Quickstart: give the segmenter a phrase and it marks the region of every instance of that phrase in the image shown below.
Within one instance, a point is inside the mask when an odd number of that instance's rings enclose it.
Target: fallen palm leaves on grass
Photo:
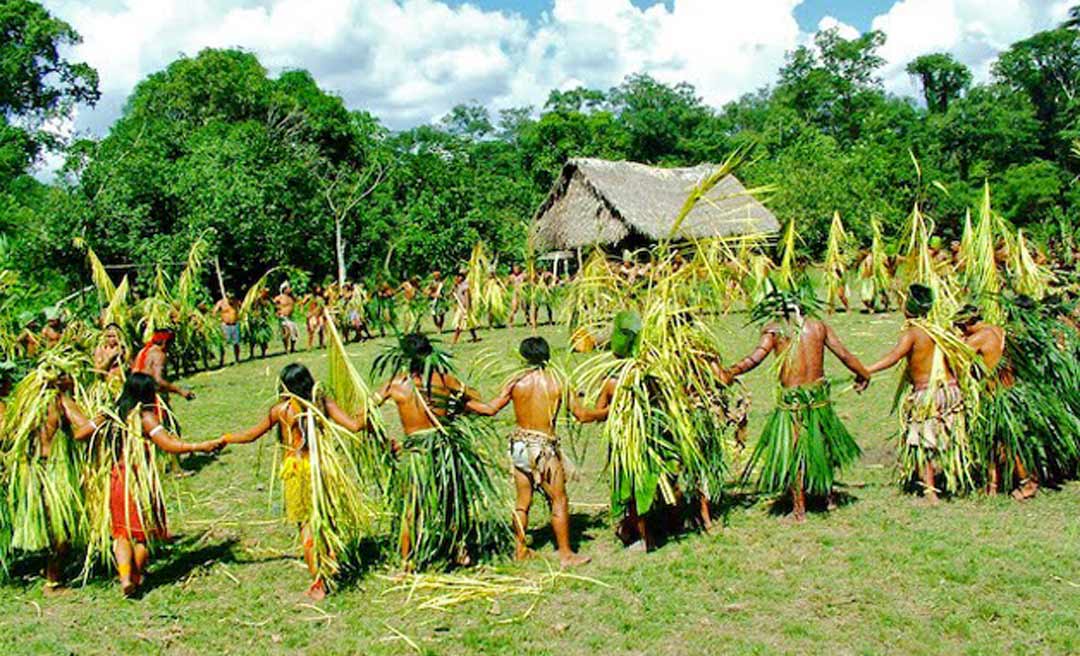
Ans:
[[[544,593],[549,591],[562,581],[579,581],[610,588],[611,586],[597,579],[569,573],[560,570],[551,569],[538,577],[532,577],[504,574],[496,571],[480,570],[467,574],[427,573],[413,573],[384,578],[395,584],[383,592],[383,596],[398,593],[406,594],[404,604],[411,607],[406,613],[425,610],[447,611],[462,604],[474,602],[495,602],[498,598],[515,597],[533,597],[538,604]],[[534,602],[525,613],[516,619],[525,619],[536,605]]]

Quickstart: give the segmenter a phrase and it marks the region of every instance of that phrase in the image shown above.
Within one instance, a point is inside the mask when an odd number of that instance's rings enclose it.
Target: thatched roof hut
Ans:
[[[581,158],[568,161],[561,174],[534,217],[539,249],[572,249],[591,245],[618,246],[639,246],[667,236],[692,187],[717,169],[716,165],[704,164],[689,168],[657,168],[633,162]],[[779,231],[779,222],[772,213],[748,193],[734,176],[728,175],[708,195],[714,202],[699,202],[681,226],[679,238],[698,238]]]

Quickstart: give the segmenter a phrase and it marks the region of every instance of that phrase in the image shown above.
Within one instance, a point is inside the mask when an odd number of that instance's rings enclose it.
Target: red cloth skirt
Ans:
[[[110,474],[110,496],[111,534],[114,539],[126,539],[137,542],[147,542],[148,536],[152,539],[166,539],[168,535],[164,505],[161,499],[155,499],[154,508],[150,509],[153,524],[148,533],[144,528],[143,520],[134,498],[128,494],[124,483],[126,466],[122,463],[115,463]]]

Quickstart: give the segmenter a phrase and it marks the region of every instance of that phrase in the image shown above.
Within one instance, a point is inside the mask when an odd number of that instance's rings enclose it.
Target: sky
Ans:
[[[71,134],[104,136],[136,83],[181,55],[193,56],[204,47],[238,47],[254,52],[273,75],[290,68],[309,69],[322,87],[343,97],[349,108],[369,110],[394,130],[436,121],[458,103],[477,101],[493,110],[515,106],[542,106],[550,90],[584,86],[607,89],[634,72],[646,72],[667,83],[691,82],[707,103],[717,106],[773,82],[787,52],[810,41],[816,30],[836,26],[847,37],[869,29],[884,30],[888,40],[880,52],[888,62],[881,75],[889,91],[911,94],[915,91],[903,68],[908,61],[925,52],[948,51],[973,68],[977,80],[986,80],[993,57],[1010,44],[1062,21],[1071,0],[519,0],[43,0],[47,8],[74,26],[85,39],[68,54],[97,68],[103,97],[95,108],[79,107],[73,120],[58,129]]]

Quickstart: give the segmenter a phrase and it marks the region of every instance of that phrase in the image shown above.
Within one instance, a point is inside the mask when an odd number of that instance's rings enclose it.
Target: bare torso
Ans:
[[[276,313],[279,318],[287,319],[292,316],[295,304],[295,300],[290,294],[280,294],[274,298],[273,301],[276,308]]]
[[[219,316],[223,324],[230,325],[235,325],[237,321],[237,311],[233,305],[229,300],[222,298],[215,304],[214,309]]]
[[[538,369],[527,373],[512,385],[511,394],[517,425],[522,428],[554,435],[556,421],[562,400],[562,389],[554,375],[545,370]]]

